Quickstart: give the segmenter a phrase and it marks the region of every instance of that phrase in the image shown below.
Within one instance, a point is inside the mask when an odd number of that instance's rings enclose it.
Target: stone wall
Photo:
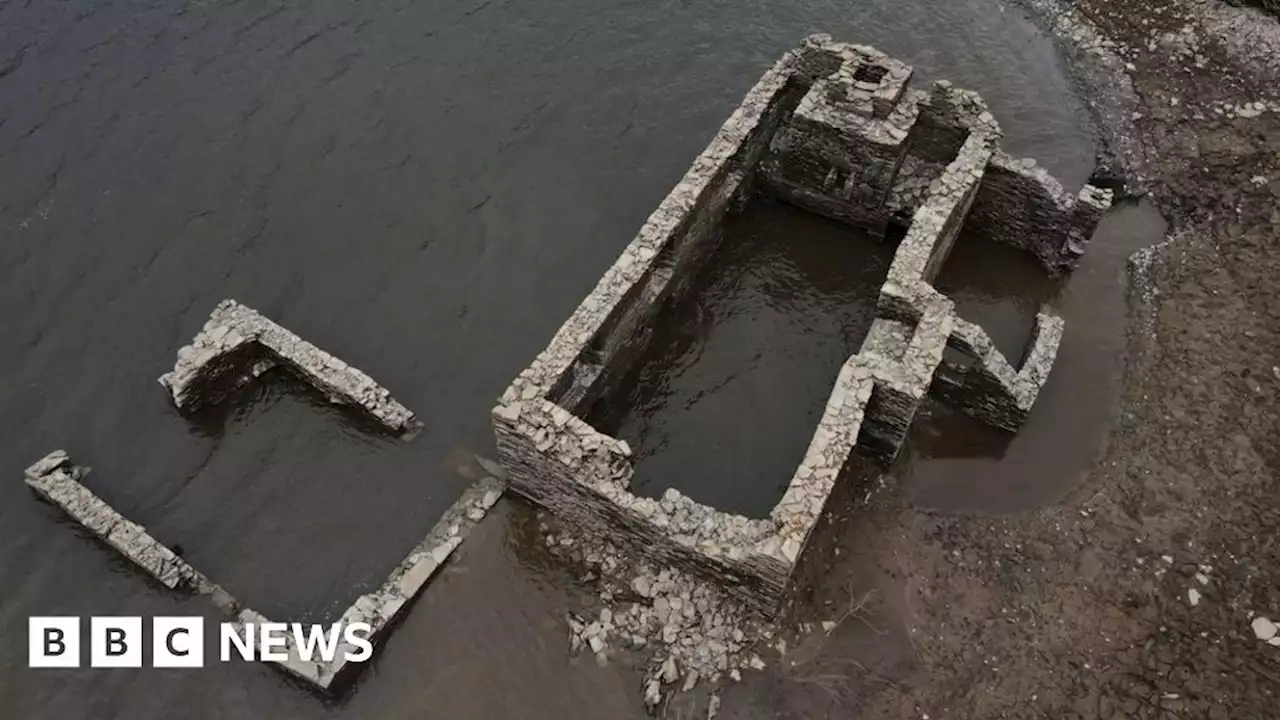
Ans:
[[[781,598],[789,567],[774,548],[765,547],[773,531],[772,523],[716,511],[670,489],[661,500],[637,497],[629,491],[633,470],[627,443],[601,433],[564,409],[544,399],[497,407],[494,414],[499,456],[507,471],[511,488],[574,526],[614,540],[656,560],[739,589],[741,599],[765,612]]]
[[[144,527],[125,518],[79,482],[88,472],[88,468],[74,465],[65,451],[57,449],[28,468],[24,472],[26,484],[41,497],[59,508],[99,540],[115,550],[148,575],[169,589],[195,589],[205,582],[203,577],[169,548],[147,533]]]
[[[414,414],[391,397],[389,391],[376,383],[368,375],[320,349],[248,307],[229,299],[219,303],[191,344],[179,349],[173,370],[161,376],[158,381],[170,391],[174,403],[179,409],[192,410],[219,402],[273,368],[281,367],[291,372],[334,402],[361,410],[392,432],[407,433],[421,426]]]
[[[739,587],[743,598],[764,611],[777,606],[802,540],[780,538],[773,522],[721,513],[671,490],[660,500],[636,497],[628,490],[633,472],[627,444],[597,431],[579,417],[627,371],[650,336],[649,324],[665,302],[673,301],[697,273],[719,237],[720,224],[751,177],[765,146],[808,88],[811,73],[831,67],[830,58],[809,44],[787,55],[763,77],[604,277],[530,368],[509,388],[493,415],[500,457],[508,472],[513,489],[580,526],[613,536],[666,562]]]
[[[664,199],[633,240],[531,368],[533,384],[550,389],[547,396],[576,414],[585,415],[593,402],[616,387],[648,345],[651,323],[663,305],[678,299],[719,243],[721,223],[751,184],[751,176],[769,138],[799,100],[805,87],[793,69],[803,56],[797,51],[790,53],[762,78],[672,192]]]
[[[1074,196],[1066,192],[1058,181],[1031,159],[1017,159],[998,151],[989,163],[973,208],[971,222],[985,234],[999,242],[1023,249],[1035,255],[1046,268],[1055,274],[1075,268],[1100,219],[1111,205],[1112,191],[1087,185]]]
[[[66,451],[56,450],[25,470],[25,483],[79,525],[168,589],[205,594],[220,611],[233,618],[242,638],[248,630],[246,623],[257,625],[271,621],[241,603],[186,562],[179,555],[95,495],[80,482],[89,469],[72,463]],[[473,485],[446,511],[425,538],[401,562],[376,591],[361,596],[340,616],[339,623],[361,622],[370,624],[370,640],[376,649],[423,588],[500,498],[505,488],[498,479],[486,478]],[[345,638],[339,642],[339,652],[332,661],[303,660],[290,633],[283,647],[289,659],[271,662],[273,666],[317,690],[328,693],[340,688],[362,664],[348,664],[344,654],[348,647]],[[253,635],[255,648],[261,636]]]
[[[761,176],[769,192],[793,204],[866,230],[876,236],[884,235],[893,211],[889,199],[907,151],[907,136],[916,121],[923,95],[913,91],[902,101],[912,68],[870,48],[828,42],[826,53],[841,60],[838,70],[814,81],[785,126],[776,134],[761,165]]]
[[[1026,420],[1052,368],[1064,328],[1062,318],[1043,308],[1038,315],[1025,353],[1017,369],[994,346],[987,333],[977,325],[958,319],[949,346],[959,352],[944,360],[942,371],[936,376],[933,389],[935,396],[985,423],[1010,431],[1016,431]]]
[[[775,136],[761,165],[762,186],[771,194],[798,206],[882,237],[889,223],[900,222],[919,208],[941,168],[955,159],[976,127],[995,139],[1002,135],[998,124],[980,95],[939,80],[927,93],[907,87],[913,69],[868,48],[828,42],[815,46],[842,63],[839,69],[815,80],[790,119]],[[994,239],[1030,252],[1053,274],[1073,269],[1111,200],[1111,191],[1088,185],[1073,196],[1033,161],[1014,159],[996,146],[978,171],[981,182],[971,208],[956,219],[979,228]],[[866,69],[875,68],[874,83],[866,78]]]
[[[994,130],[971,132],[941,176],[931,184],[926,201],[915,211],[906,235],[900,244],[888,274],[886,286],[904,286],[923,283],[931,286],[959,235],[978,190],[986,163],[994,151],[998,136]]]

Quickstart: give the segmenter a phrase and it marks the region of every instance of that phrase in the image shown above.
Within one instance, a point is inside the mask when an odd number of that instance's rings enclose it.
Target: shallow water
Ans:
[[[487,411],[508,380],[531,361],[766,66],[810,30],[873,43],[928,72],[983,92],[1006,128],[1010,149],[1039,157],[1071,185],[1087,177],[1093,153],[1079,101],[1072,99],[1050,46],[1021,16],[993,1],[705,4],[427,2],[72,2],[0,6],[0,317],[0,455],[11,477],[0,489],[0,638],[0,697],[14,717],[406,717],[639,718],[637,679],[623,668],[568,657],[561,617],[569,588],[518,549],[524,538],[503,510],[418,604],[348,698],[327,705],[264,667],[218,666],[199,671],[27,671],[24,650],[27,615],[210,613],[201,599],[172,599],[74,531],[21,485],[21,469],[57,446],[96,470],[87,483],[127,516],[144,523],[249,604],[285,620],[329,617],[389,570],[479,470],[469,456],[493,454]],[[174,412],[156,381],[219,300],[230,295],[372,375],[427,423],[411,443],[370,434],[286,381],[269,382],[210,422],[191,423]]]
[[[850,227],[775,201],[758,199],[741,215],[727,221],[721,243],[700,275],[694,292],[658,316],[648,355],[642,359],[623,389],[607,403],[611,411],[592,423],[599,429],[627,440],[635,452],[636,474],[631,487],[639,494],[658,498],[669,486],[718,509],[751,517],[766,517],[783,494],[808,445],[841,366],[859,347],[877,313],[877,299],[896,247],[890,242],[879,242]]]
[[[1127,314],[1126,261],[1135,250],[1161,241],[1166,224],[1153,206],[1145,202],[1118,205],[1102,220],[1077,271],[1058,283],[1041,277],[1021,253],[971,233],[960,238],[935,285],[956,301],[959,314],[987,328],[998,348],[1015,363],[1020,359],[1041,301],[1063,316],[1065,328],[1055,365],[1025,425],[1015,434],[999,431],[933,402],[924,417],[917,419],[910,438],[893,470],[917,505],[949,511],[1008,512],[1040,507],[1061,499],[1092,466],[1102,449],[1124,360]]]

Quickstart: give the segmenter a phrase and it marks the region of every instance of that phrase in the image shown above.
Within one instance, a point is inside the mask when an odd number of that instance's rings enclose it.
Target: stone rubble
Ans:
[[[1258,616],[1251,621],[1251,627],[1257,639],[1274,646],[1280,646],[1280,626],[1266,617]]]
[[[571,614],[567,619],[571,653],[590,651],[603,661],[616,652],[641,652],[650,659],[641,686],[648,707],[655,708],[675,692],[688,692],[703,682],[715,687],[727,678],[738,680],[744,670],[762,670],[765,666],[754,648],[773,637],[774,629],[763,616],[740,604],[722,588],[674,568],[658,568],[636,559],[608,541],[580,537],[560,529],[542,536],[551,552],[584,572],[584,578],[598,583],[601,606],[591,614]],[[546,517],[543,528],[556,521]]]
[[[158,381],[168,389],[176,406],[184,410],[193,410],[205,405],[217,403],[274,367],[285,367],[334,402],[360,409],[392,432],[404,434],[421,426],[412,412],[392,398],[389,391],[376,383],[368,375],[320,349],[255,311],[228,298],[219,303],[191,344],[179,349],[173,370],[161,376]]]

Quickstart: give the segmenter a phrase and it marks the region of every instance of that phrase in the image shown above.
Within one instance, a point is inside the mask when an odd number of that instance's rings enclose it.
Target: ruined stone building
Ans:
[[[512,489],[576,526],[622,541],[657,562],[696,572],[730,588],[748,605],[769,615],[777,608],[832,490],[847,474],[854,451],[887,460],[895,457],[927,392],[988,424],[1015,432],[1025,420],[1054,363],[1063,321],[1048,309],[1041,310],[1022,358],[1005,358],[982,328],[955,315],[954,304],[931,285],[965,222],[980,225],[984,234],[1034,255],[1050,275],[1073,270],[1111,199],[1109,191],[1089,186],[1072,196],[1032,161],[1012,158],[1000,149],[1001,129],[979,95],[939,82],[927,89],[912,87],[912,67],[869,48],[812,36],[768,70],[544,350],[504,393],[492,414],[500,457]],[[671,488],[660,500],[632,494],[633,456],[627,442],[598,431],[585,420],[593,404],[609,399],[650,341],[658,310],[697,286],[700,268],[715,249],[725,217],[740,210],[754,194],[765,194],[882,237],[892,224],[907,227],[878,298],[878,315],[860,350],[841,367],[811,441],[784,494],[767,517],[747,518],[700,504]]]

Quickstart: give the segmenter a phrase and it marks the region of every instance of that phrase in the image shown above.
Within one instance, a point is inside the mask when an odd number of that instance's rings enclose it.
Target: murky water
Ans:
[[[985,94],[1007,129],[1011,149],[1042,158],[1070,184],[1088,175],[1093,147],[1050,47],[1021,16],[995,2],[678,4],[439,2],[71,2],[0,5],[0,318],[0,459],[10,478],[0,486],[0,715],[23,717],[411,717],[640,718],[637,678],[626,669],[568,657],[561,617],[571,586],[515,549],[520,535],[504,509],[428,592],[345,701],[327,705],[264,667],[216,666],[200,671],[25,670],[26,617],[35,614],[210,614],[205,602],[163,594],[69,527],[21,486],[20,469],[57,446],[96,469],[87,483],[128,516],[146,524],[249,604],[284,620],[329,617],[391,568],[476,472],[471,453],[492,454],[487,412],[500,389],[539,351],[765,67],[810,30],[866,41]],[[219,299],[233,296],[371,374],[427,423],[411,443],[371,435],[287,382],[277,380],[198,424],[177,416],[155,381]]]
[[[996,430],[933,402],[918,422],[893,471],[918,505],[953,511],[1007,512],[1038,507],[1059,500],[1092,465],[1102,449],[1124,356],[1126,312],[1126,260],[1134,251],[1161,240],[1165,224],[1153,206],[1145,203],[1116,206],[1102,221],[1078,269],[1064,281],[1054,282],[1043,277],[1023,253],[998,245],[972,232],[959,239],[936,285],[956,301],[959,314],[986,327],[997,347],[1016,363],[1021,356],[1041,302],[1046,302],[1064,318],[1065,330],[1055,365],[1027,422],[1016,435]]]
[[[630,381],[609,404],[609,412],[592,424],[629,441],[636,453],[634,488],[639,494],[658,497],[671,486],[712,507],[753,517],[766,517],[784,492],[809,443],[841,366],[859,347],[877,313],[877,298],[896,245],[877,241],[852,228],[778,202],[762,199],[726,224],[721,244],[701,274],[697,290],[658,317],[649,355],[640,362]]]

